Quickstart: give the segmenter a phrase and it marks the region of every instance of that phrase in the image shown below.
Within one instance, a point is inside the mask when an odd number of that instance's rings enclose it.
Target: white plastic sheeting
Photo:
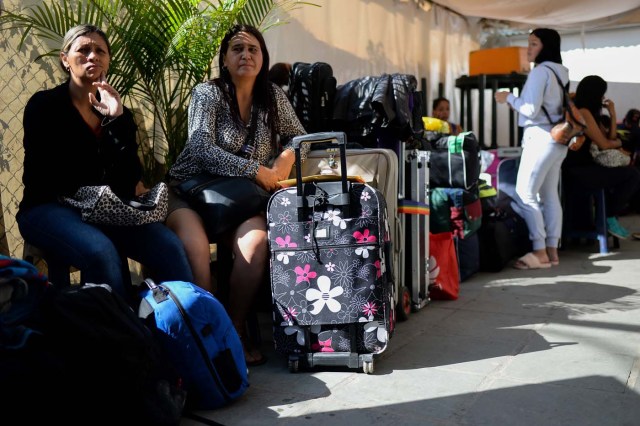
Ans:
[[[439,82],[445,85],[447,96],[453,97],[454,79],[468,72],[468,52],[479,47],[472,34],[473,30],[463,17],[435,8],[427,12],[413,4],[394,0],[315,0],[321,7],[305,6],[292,12],[291,16],[284,18],[288,24],[269,29],[265,34],[272,62],[308,62],[323,61],[332,65],[339,85],[364,76],[397,73],[413,74],[417,79],[426,78],[430,89],[428,96],[432,100]]]
[[[481,17],[529,24],[533,26],[545,26],[558,29],[601,26],[608,23],[614,25],[631,22],[640,23],[640,0],[613,0],[609,1],[597,0],[435,0],[434,2],[467,16]]]
[[[465,17],[436,6],[427,12],[411,0],[311,0],[322,7],[304,6],[283,17],[287,24],[270,29],[265,34],[272,62],[308,62],[323,61],[332,65],[338,84],[369,75],[380,75],[384,73],[405,73],[427,79],[427,97],[430,102],[438,93],[438,85],[442,83],[445,96],[451,100],[451,119],[457,122],[459,115],[459,92],[455,87],[455,79],[468,73],[468,56],[470,51],[480,48],[476,16],[531,23],[529,27],[545,26],[558,29],[563,26],[574,30],[563,33],[563,50],[574,86],[583,75],[602,73],[610,82],[609,92],[619,106],[619,114],[623,115],[629,107],[637,107],[638,86],[637,79],[636,50],[619,50],[611,55],[624,59],[626,65],[612,67],[612,57],[605,59],[592,50],[612,46],[637,48],[640,43],[638,31],[630,28],[604,31],[592,29],[604,25],[622,26],[631,23],[640,23],[640,0],[514,0],[435,0],[438,4],[448,7]],[[505,145],[508,132],[504,128],[507,108],[498,108],[499,120],[498,144]],[[511,44],[526,45],[526,35],[520,41],[510,40]],[[485,120],[486,136],[491,131],[490,120]],[[477,110],[478,94],[474,94],[472,105]],[[635,73],[633,78],[623,75],[623,71]],[[616,68],[615,76],[610,74],[610,68]]]

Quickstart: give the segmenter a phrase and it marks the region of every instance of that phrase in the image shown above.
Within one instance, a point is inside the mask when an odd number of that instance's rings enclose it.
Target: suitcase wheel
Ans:
[[[288,368],[291,374],[292,373],[298,373],[299,371],[299,360],[297,359],[289,359],[288,362]]]
[[[411,294],[407,286],[401,286],[400,292],[397,309],[396,308],[397,316],[398,321],[406,321],[408,318],[412,310],[412,305]]]
[[[373,374],[374,372],[374,364],[373,360],[369,361],[364,361],[363,364],[363,372],[366,374]]]

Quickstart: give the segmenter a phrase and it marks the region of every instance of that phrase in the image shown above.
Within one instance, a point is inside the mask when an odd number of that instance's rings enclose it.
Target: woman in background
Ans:
[[[617,217],[627,206],[631,198],[640,186],[640,174],[637,168],[632,166],[618,167],[605,167],[595,163],[590,151],[591,144],[596,144],[600,150],[620,149],[623,145],[621,140],[617,138],[615,105],[612,100],[605,98],[607,87],[606,81],[598,76],[592,75],[584,77],[577,86],[574,103],[579,109],[587,125],[585,132],[586,139],[579,151],[570,151],[562,165],[567,186],[571,186],[592,189],[605,189],[606,195],[607,227],[610,234],[622,239],[627,239],[632,234],[618,222]],[[603,114],[603,108],[607,110],[608,115]]]
[[[569,82],[568,69],[562,65],[560,35],[553,29],[539,28],[532,31],[529,36],[527,54],[528,60],[536,64],[529,74],[519,97],[507,91],[496,91],[495,98],[498,103],[506,103],[519,113],[518,124],[524,128],[522,143],[523,150],[516,183],[516,192],[519,199],[515,200],[519,211],[527,224],[533,251],[518,259],[514,266],[519,269],[533,269],[548,268],[553,264],[559,264],[558,247],[562,231],[562,210],[558,189],[562,162],[567,154],[567,146],[553,140],[550,133],[553,124],[562,118],[563,108],[563,86],[568,87]],[[556,79],[562,80],[562,87]]]
[[[432,116],[439,119],[447,122],[449,126],[451,135],[458,135],[462,131],[461,127],[457,124],[453,123],[449,121],[450,113],[450,103],[448,99],[443,97],[439,97],[434,100],[432,104]]]

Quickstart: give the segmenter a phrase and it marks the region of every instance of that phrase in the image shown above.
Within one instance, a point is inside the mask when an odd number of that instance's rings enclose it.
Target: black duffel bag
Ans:
[[[430,170],[430,185],[432,188],[437,187],[445,187],[462,188],[468,190],[477,184],[480,172],[480,151],[478,142],[475,136],[472,132],[463,132],[456,136],[448,135],[444,135],[431,141]]]

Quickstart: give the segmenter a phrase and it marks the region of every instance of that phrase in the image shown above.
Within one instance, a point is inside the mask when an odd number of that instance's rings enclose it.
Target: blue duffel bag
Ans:
[[[210,410],[226,405],[241,396],[249,386],[247,368],[241,341],[223,305],[210,293],[189,282],[177,281],[164,282],[157,285],[149,279],[144,281],[148,288],[143,290],[139,314],[154,330],[169,359],[183,380],[187,395],[187,403],[192,410]]]

